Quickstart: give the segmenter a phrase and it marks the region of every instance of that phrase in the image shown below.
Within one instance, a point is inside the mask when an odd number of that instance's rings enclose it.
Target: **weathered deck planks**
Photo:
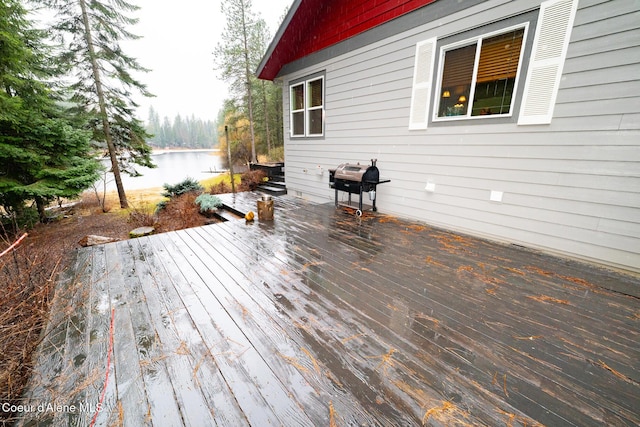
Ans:
[[[288,197],[275,199],[275,221],[247,223],[241,220],[79,250],[74,269],[61,283],[26,402],[67,404],[85,402],[94,408],[104,390],[105,372],[109,368],[104,410],[98,413],[96,425],[310,425],[551,425],[555,426],[640,425],[640,299],[608,289],[640,289],[640,279],[516,247],[503,245],[381,215],[366,215],[361,219],[328,205],[316,205]],[[88,425],[94,411],[27,413],[19,424]],[[240,211],[255,210],[256,194],[226,195],[226,201]],[[107,366],[111,308],[114,312],[114,345],[111,363]]]

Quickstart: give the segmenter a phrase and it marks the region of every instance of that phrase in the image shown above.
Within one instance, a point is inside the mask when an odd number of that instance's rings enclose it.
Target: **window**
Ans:
[[[290,125],[292,137],[312,137],[323,136],[324,132],[324,76],[319,77],[292,84],[290,88],[291,121]]]
[[[551,123],[577,8],[578,0],[549,0],[541,2],[539,10],[532,10],[468,30],[463,33],[450,35],[440,41],[436,36],[416,43],[414,70],[409,119],[409,130],[426,130],[430,125],[443,126],[456,125],[455,120],[468,119],[503,118],[497,122],[524,125],[538,125]],[[535,22],[535,32],[529,32],[529,24]]]
[[[441,68],[437,114],[437,118],[464,118],[494,115],[510,115],[522,56],[526,25],[451,46],[443,47],[441,53]]]
[[[304,123],[305,119],[304,96],[304,83],[302,83],[291,87],[291,128],[292,136],[305,136],[305,128]]]

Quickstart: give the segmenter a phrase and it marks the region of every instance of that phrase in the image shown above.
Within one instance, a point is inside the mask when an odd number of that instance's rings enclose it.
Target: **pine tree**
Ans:
[[[132,72],[147,71],[133,58],[125,54],[120,46],[120,41],[139,38],[125,28],[137,23],[137,19],[128,17],[125,13],[134,12],[140,8],[124,0],[36,0],[56,12],[57,21],[52,28],[54,38],[62,43],[63,51],[59,59],[70,68],[75,80],[71,88],[72,93],[71,100],[75,105],[77,111],[87,115],[87,122],[93,134],[94,141],[101,143],[109,155],[121,206],[125,208],[128,204],[122,183],[120,171],[137,176],[136,165],[154,167],[150,155],[152,150],[146,142],[148,135],[142,122],[135,117],[136,103],[131,100],[132,91],[137,91],[146,96],[152,96],[143,84],[132,76]]]
[[[186,123],[183,120],[180,114],[177,114],[174,119],[173,124],[173,128],[174,142],[175,146],[180,147],[185,147],[188,139],[188,131]]]
[[[260,38],[266,26],[262,18],[256,18],[251,9],[252,5],[251,0],[225,0],[222,4],[222,12],[226,15],[227,23],[222,36],[222,40],[217,46],[214,52],[217,69],[221,71],[221,77],[231,85],[231,92],[239,99],[245,98],[244,105],[248,114],[251,142],[251,161],[256,163],[256,142],[254,126],[254,99],[253,88],[256,78],[253,72],[257,66],[264,50],[256,43]]]
[[[18,216],[23,212],[26,201],[34,199],[42,221],[46,203],[59,197],[74,197],[92,185],[98,178],[99,163],[93,159],[88,132],[79,129],[62,115],[62,111],[55,103],[56,94],[48,82],[55,80],[54,70],[47,62],[49,56],[42,41],[44,34],[33,29],[32,25],[26,18],[26,11],[17,0],[3,0],[0,4],[0,205],[8,212]]]
[[[216,67],[225,81],[229,82],[232,99],[241,109],[233,115],[242,114],[249,119],[251,139],[251,161],[255,162],[257,149],[271,157],[274,152],[279,159],[283,150],[273,152],[273,148],[282,147],[283,143],[282,126],[282,107],[281,103],[282,89],[277,85],[271,82],[259,81],[253,72],[257,67],[271,38],[264,20],[251,13],[251,0],[226,0],[223,4],[223,12],[227,17],[227,23],[222,42],[218,44],[214,52]]]
[[[175,139],[172,126],[167,116],[165,116],[162,124],[161,131],[163,147],[171,147],[175,145]]]
[[[149,108],[147,125],[146,130],[151,136],[149,142],[156,146],[162,147],[160,138],[161,126],[160,119],[159,115],[153,107],[154,106],[150,106]]]

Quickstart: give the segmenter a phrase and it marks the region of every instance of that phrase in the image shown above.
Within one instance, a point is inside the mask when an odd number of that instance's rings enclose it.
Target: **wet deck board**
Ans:
[[[82,410],[27,413],[20,424],[36,420],[57,425],[89,425],[96,404],[104,393],[104,408],[97,416],[97,425],[309,425],[515,425],[583,426],[640,424],[640,298],[608,289],[640,289],[638,278],[512,246],[477,239],[379,214],[358,217],[329,205],[318,205],[287,197],[275,199],[275,221],[234,221],[79,250],[73,271],[62,280],[26,402],[85,405]],[[225,201],[241,212],[255,209],[257,194],[227,195]],[[107,365],[113,308],[113,353]]]

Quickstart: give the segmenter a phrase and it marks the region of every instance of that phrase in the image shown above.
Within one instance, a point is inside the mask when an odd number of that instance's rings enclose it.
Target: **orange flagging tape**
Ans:
[[[10,246],[1,253],[0,254],[0,258],[12,250],[20,244],[22,240],[28,236],[28,233],[24,233],[23,235]]]

